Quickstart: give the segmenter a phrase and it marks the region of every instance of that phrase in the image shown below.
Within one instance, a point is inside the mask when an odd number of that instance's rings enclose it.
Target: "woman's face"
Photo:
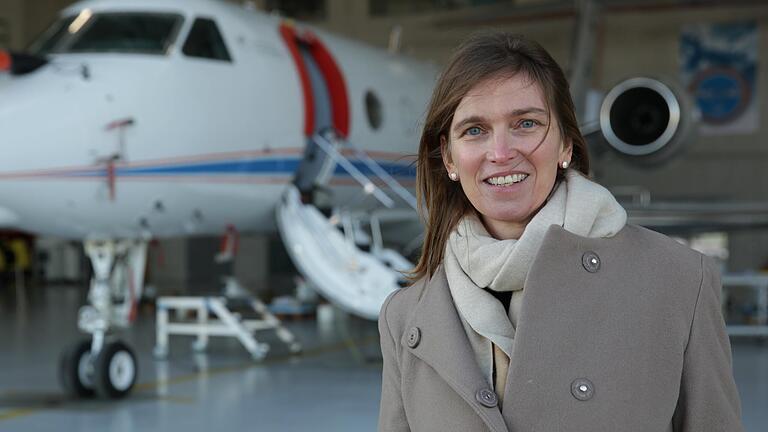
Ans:
[[[442,138],[441,147],[444,163],[449,173],[456,172],[464,193],[480,215],[490,234],[499,239],[519,238],[526,225],[542,205],[553,187],[559,163],[571,160],[572,145],[563,142],[556,119],[548,114],[544,97],[539,85],[519,74],[510,77],[494,78],[482,82],[473,87],[460,102],[454,114],[447,141]]]

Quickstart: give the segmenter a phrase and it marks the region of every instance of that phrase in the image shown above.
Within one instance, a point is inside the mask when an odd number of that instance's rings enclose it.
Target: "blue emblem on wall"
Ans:
[[[756,91],[755,87],[757,68],[757,24],[753,22],[736,22],[738,23],[699,24],[686,27],[681,35],[681,72],[682,78],[696,102],[702,116],[703,126],[712,134],[721,129],[723,133],[750,132],[756,130],[758,102],[755,98]]]

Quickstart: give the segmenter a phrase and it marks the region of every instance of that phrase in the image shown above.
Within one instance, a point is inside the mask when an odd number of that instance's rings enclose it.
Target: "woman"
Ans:
[[[741,431],[739,399],[731,372],[731,351],[720,310],[720,281],[714,261],[660,234],[626,223],[626,213],[607,190],[587,178],[589,163],[584,138],[580,135],[564,73],[544,49],[534,42],[504,32],[474,36],[457,50],[435,87],[420,143],[417,177],[418,192],[428,214],[423,252],[414,272],[414,284],[391,295],[382,308],[379,323],[384,364],[379,430],[386,431],[729,431]]]

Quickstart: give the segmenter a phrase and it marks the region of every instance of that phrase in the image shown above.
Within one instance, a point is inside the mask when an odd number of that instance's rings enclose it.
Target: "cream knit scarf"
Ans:
[[[522,301],[524,284],[530,267],[546,232],[551,225],[558,225],[576,235],[587,237],[611,237],[620,231],[626,222],[626,213],[607,189],[591,181],[575,170],[567,170],[565,178],[551,194],[547,202],[531,220],[519,240],[497,240],[488,233],[483,224],[475,214],[464,217],[450,235],[446,246],[444,264],[450,291],[475,354],[479,366],[490,385],[494,385],[493,374],[494,345],[511,359],[516,327]],[[513,291],[510,310],[506,312],[501,303],[483,288],[499,291]],[[497,393],[503,393],[503,389],[497,389]]]

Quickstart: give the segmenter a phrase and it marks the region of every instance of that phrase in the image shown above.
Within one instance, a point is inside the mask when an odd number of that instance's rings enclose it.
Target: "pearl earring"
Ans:
[[[448,174],[451,180],[456,181],[458,180],[458,175],[456,172],[452,172]]]
[[[567,169],[569,165],[569,162],[568,161],[564,161],[561,163],[561,167],[564,169]]]

